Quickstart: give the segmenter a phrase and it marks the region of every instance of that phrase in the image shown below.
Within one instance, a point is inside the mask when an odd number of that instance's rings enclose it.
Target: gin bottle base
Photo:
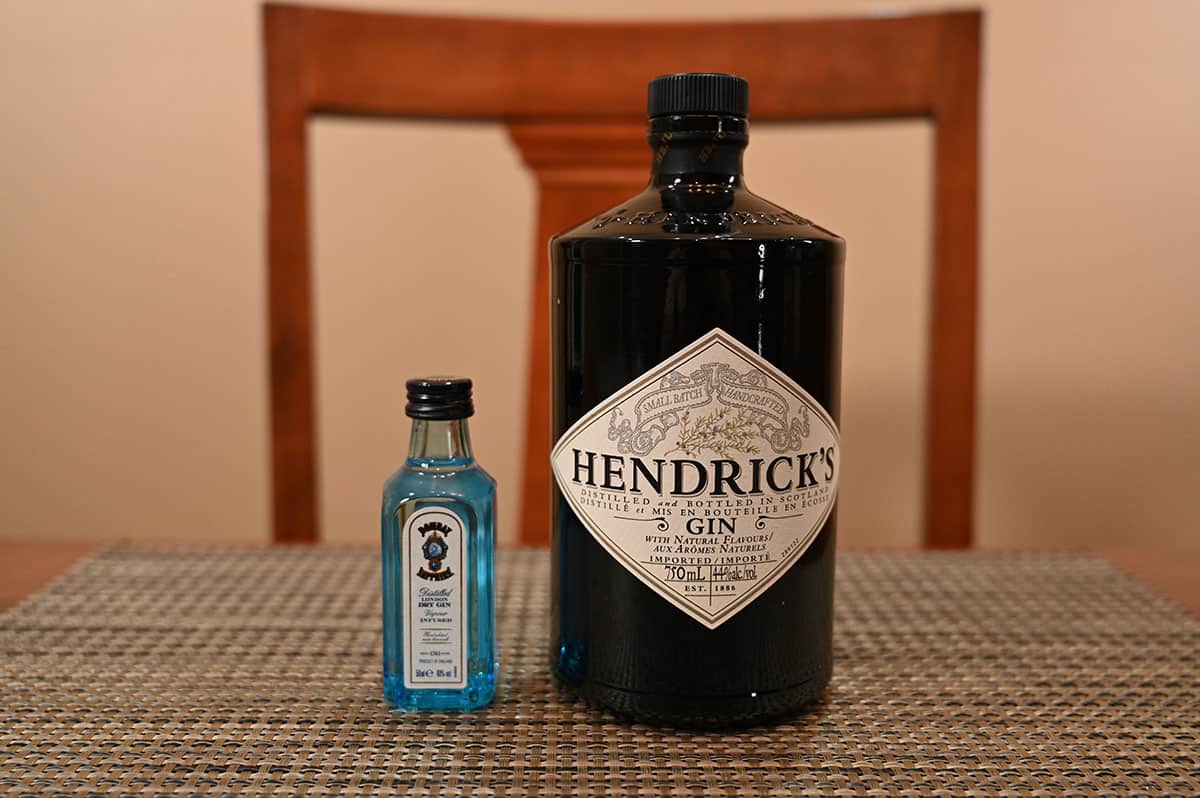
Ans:
[[[590,704],[607,709],[627,719],[658,726],[705,729],[750,727],[765,723],[782,721],[809,708],[822,698],[831,676],[829,669],[806,681],[778,690],[741,696],[698,696],[647,694],[590,681],[578,685],[579,694]]]
[[[496,689],[495,676],[485,674],[472,677],[465,688],[447,690],[417,689],[405,688],[403,675],[383,676],[384,695],[391,709],[401,712],[444,711],[473,711],[487,707],[493,701]]]

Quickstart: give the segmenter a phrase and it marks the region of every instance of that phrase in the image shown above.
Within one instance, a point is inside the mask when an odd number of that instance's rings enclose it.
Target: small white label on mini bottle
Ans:
[[[660,596],[703,625],[714,629],[752,603],[793,566],[815,540],[834,507],[840,472],[839,433],[832,417],[811,394],[764,358],[722,330],[716,328],[602,401],[561,436],[552,453],[552,468],[559,490],[583,525],[616,560]]]
[[[402,535],[404,556],[403,571],[403,654],[405,687],[412,689],[455,689],[467,686],[466,595],[465,565],[468,561],[466,537],[461,520],[452,512],[438,508],[424,508],[413,513],[404,524]]]

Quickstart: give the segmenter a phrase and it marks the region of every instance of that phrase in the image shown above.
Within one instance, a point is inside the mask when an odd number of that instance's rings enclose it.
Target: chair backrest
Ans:
[[[978,131],[981,13],[958,11],[894,17],[695,23],[577,23],[375,13],[268,4],[263,11],[268,145],[268,253],[274,532],[276,541],[315,541],[318,536],[317,481],[306,120],[320,114],[457,119],[492,119],[504,122],[536,179],[539,199],[526,441],[520,519],[523,543],[545,543],[549,535],[550,477],[548,266],[545,241],[553,234],[630,195],[644,185],[648,157],[644,143],[644,92],[648,76],[679,71],[727,71],[744,75],[753,86],[755,121],[788,121],[926,117],[935,123],[933,250],[923,505],[924,544],[935,547],[967,546],[971,543],[973,514],[978,215]]]

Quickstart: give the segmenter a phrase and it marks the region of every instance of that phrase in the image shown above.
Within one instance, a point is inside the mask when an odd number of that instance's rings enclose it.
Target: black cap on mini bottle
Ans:
[[[748,84],[745,79],[735,75],[722,73],[677,73],[656,77],[650,81],[648,92],[648,117],[687,115],[702,115],[748,117]]]
[[[474,412],[472,396],[472,382],[469,378],[446,376],[429,377],[409,379],[406,383],[407,395],[406,414],[411,418],[431,420],[449,420],[471,417]]]

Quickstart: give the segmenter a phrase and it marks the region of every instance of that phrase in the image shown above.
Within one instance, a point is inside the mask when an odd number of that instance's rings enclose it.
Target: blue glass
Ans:
[[[497,665],[494,646],[494,552],[495,480],[474,461],[466,419],[440,420],[414,419],[408,460],[384,483],[381,519],[384,641],[383,684],[385,697],[397,711],[475,710],[490,704],[495,692]],[[412,514],[431,507],[450,511],[459,518],[468,541],[463,583],[465,594],[467,685],[459,689],[406,688],[402,641],[404,609],[403,573],[405,553],[402,538],[403,525]]]

